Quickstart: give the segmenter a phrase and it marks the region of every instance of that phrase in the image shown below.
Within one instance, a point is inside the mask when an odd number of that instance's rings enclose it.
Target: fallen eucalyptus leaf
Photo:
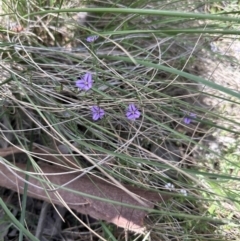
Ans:
[[[120,227],[139,233],[143,233],[145,229],[143,221],[147,211],[140,208],[151,209],[154,207],[154,202],[166,201],[171,196],[161,196],[157,193],[126,185],[123,186],[134,194],[136,194],[145,205],[141,204],[134,198],[121,189],[115,186],[111,183],[96,177],[86,175],[78,179],[76,177],[80,174],[72,173],[68,173],[63,169],[53,165],[45,165],[40,166],[42,173],[35,173],[32,168],[29,172],[34,174],[29,175],[28,196],[63,206],[67,205],[71,208],[81,213],[89,215],[93,218],[110,222]],[[26,168],[24,164],[17,164],[13,170],[2,161],[0,162],[0,186],[24,193],[25,173],[23,172]],[[10,151],[0,150],[0,156],[4,155]],[[60,186],[60,188],[54,191],[50,191],[50,188],[56,188]],[[69,182],[69,184],[63,188],[61,186]],[[12,153],[17,151],[16,149],[12,149]],[[17,167],[22,171],[15,171]],[[71,182],[74,178],[75,180]],[[47,182],[43,180],[48,180]]]

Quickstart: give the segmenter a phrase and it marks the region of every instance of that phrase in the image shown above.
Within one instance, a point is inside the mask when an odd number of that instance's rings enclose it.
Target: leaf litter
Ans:
[[[140,203],[126,192],[107,181],[94,176],[87,175],[83,176],[79,179],[77,178],[78,174],[68,172],[63,168],[47,164],[40,164],[41,173],[36,173],[33,168],[29,170],[28,191],[27,189],[28,196],[62,206],[68,207],[80,213],[88,215],[98,220],[103,220],[116,225],[119,227],[138,233],[143,233],[145,230],[144,221],[147,211],[140,208],[150,209],[154,209],[154,202],[160,202],[165,201],[171,197],[170,195],[163,195],[161,196],[157,193],[128,185],[124,185],[125,188],[134,194],[140,197],[143,203]],[[13,169],[2,160],[0,164],[0,186],[22,193],[24,192],[25,176],[24,170],[26,169],[26,165],[18,162]],[[0,153],[1,157],[5,157],[10,154],[13,155],[22,151],[16,147],[10,147],[8,148],[0,149]],[[34,149],[36,156],[40,156],[44,151],[37,148]],[[65,188],[61,188],[65,183],[69,183]],[[45,155],[44,158],[48,161],[49,155]],[[51,191],[50,186],[55,188],[60,187]],[[52,160],[55,158],[54,156],[51,156]],[[65,157],[66,159],[70,157]]]

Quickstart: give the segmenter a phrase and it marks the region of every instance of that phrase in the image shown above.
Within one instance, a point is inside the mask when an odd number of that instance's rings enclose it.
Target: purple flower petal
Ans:
[[[192,120],[186,117],[184,119],[184,123],[188,125],[188,123],[189,125],[191,121]]]
[[[93,118],[92,116],[93,120],[98,120],[99,118],[99,117],[98,113],[93,113]]]
[[[129,104],[128,109],[127,107],[126,117],[130,120],[135,120],[140,117],[141,114],[137,107],[133,104]]]
[[[94,106],[91,108],[92,112],[97,112],[98,110],[98,106]]]
[[[101,108],[98,106],[94,106],[91,108],[92,114],[92,119],[96,121],[96,120],[101,119],[102,119],[105,114],[105,111]]]
[[[137,109],[134,113],[136,118],[139,118],[141,114]]]
[[[133,115],[132,115],[127,118],[130,120],[136,120],[135,116]]]
[[[134,110],[138,108],[134,105],[136,104],[131,103],[130,105],[129,103],[128,110]]]
[[[183,120],[184,123],[188,125],[189,124],[191,123],[192,119],[196,118],[197,115],[194,113],[191,113],[187,114],[187,115]]]
[[[98,39],[98,37],[96,34],[95,36],[91,36],[87,37],[86,41],[87,39],[87,42],[91,43]]]
[[[135,119],[134,114],[130,112],[128,113],[126,113],[127,118],[130,120]]]
[[[126,111],[126,115],[128,119],[129,118],[133,115],[133,113],[128,111],[127,113]]]
[[[77,80],[76,82],[76,86],[81,89],[84,89],[85,85],[83,81],[81,80]]]
[[[99,117],[102,118],[104,115],[105,114],[103,109],[100,109],[99,113]]]
[[[91,73],[86,73],[82,78],[76,81],[76,87],[77,87],[82,90],[86,91],[92,88],[93,82]]]

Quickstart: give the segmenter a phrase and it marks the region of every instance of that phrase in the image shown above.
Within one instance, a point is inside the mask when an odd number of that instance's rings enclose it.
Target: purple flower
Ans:
[[[87,42],[91,43],[98,39],[98,37],[96,34],[95,36],[91,36],[87,37],[86,41],[87,39]]]
[[[141,114],[137,107],[133,104],[129,104],[128,109],[127,107],[126,117],[130,120],[134,120],[140,117]]]
[[[91,108],[92,114],[92,119],[96,121],[99,119],[102,119],[105,113],[103,109],[98,106],[94,106]]]
[[[187,123],[187,125],[191,123],[192,119],[196,118],[196,114],[194,113],[189,113],[183,120],[186,125]]]
[[[77,80],[76,82],[76,86],[80,89],[86,91],[92,88],[93,82],[91,73],[86,73],[82,78]]]

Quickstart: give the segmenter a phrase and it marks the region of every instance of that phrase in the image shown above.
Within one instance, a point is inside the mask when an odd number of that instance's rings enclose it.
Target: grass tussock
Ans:
[[[237,39],[239,20],[237,13],[232,10],[239,7],[237,1],[207,3],[203,1],[126,1],[108,2],[88,1],[79,2],[57,1],[4,1],[1,7],[0,43],[1,53],[0,74],[1,112],[1,165],[16,176],[16,180],[21,176],[25,184],[19,195],[10,188],[12,184],[1,188],[1,204],[4,211],[1,215],[3,233],[1,238],[7,240],[13,238],[43,240],[63,240],[67,238],[86,240],[232,240],[238,239],[239,195],[239,129],[238,112],[240,96],[237,83],[238,57],[232,46],[237,49]],[[90,179],[96,190],[101,189],[96,181],[97,177],[112,183],[140,204],[126,203],[120,198],[116,200],[105,195],[102,201],[117,209],[120,205],[144,212],[145,219],[137,225],[145,228],[143,234],[136,234],[115,226],[117,221],[94,219],[94,212],[88,216],[79,213],[56,194],[59,205],[51,206],[48,202],[56,203],[51,196],[46,203],[29,196],[33,187],[28,180],[37,180],[36,191],[43,187],[47,190],[56,188],[56,183],[50,183],[46,173],[40,174],[45,166],[79,174]],[[156,194],[162,199],[145,208],[142,204],[143,200],[129,191],[130,187]],[[69,190],[71,197],[89,195],[88,191]],[[57,181],[59,192],[69,186]],[[91,196],[92,200],[100,198],[100,194]],[[92,42],[88,36],[97,36]],[[78,177],[79,186],[84,178]],[[24,166],[19,175],[19,166]],[[19,151],[7,152],[13,148]]]

